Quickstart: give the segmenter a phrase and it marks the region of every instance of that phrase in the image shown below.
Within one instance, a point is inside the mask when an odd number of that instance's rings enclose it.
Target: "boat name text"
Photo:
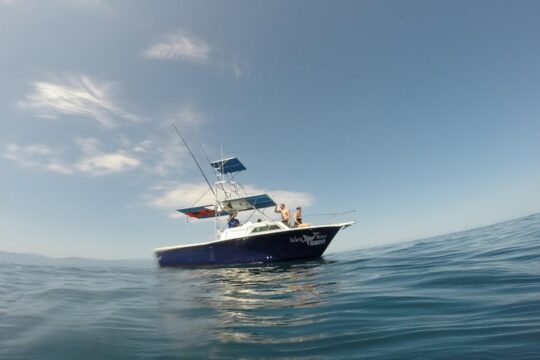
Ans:
[[[326,244],[327,234],[321,234],[318,232],[314,232],[312,236],[305,235],[292,237],[290,239],[290,243],[305,243],[309,246],[316,246]]]

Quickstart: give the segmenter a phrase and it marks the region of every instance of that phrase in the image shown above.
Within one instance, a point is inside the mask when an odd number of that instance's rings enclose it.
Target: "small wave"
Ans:
[[[75,266],[0,264],[0,359],[114,358],[168,359],[185,358],[321,358],[498,358],[535,359],[540,352],[540,214],[478,229],[402,244],[329,255],[322,260],[253,266],[197,269],[159,269],[155,267]]]

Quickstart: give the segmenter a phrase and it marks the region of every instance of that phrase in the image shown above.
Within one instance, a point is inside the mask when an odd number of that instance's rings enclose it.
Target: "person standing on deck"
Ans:
[[[290,212],[286,207],[283,203],[279,205],[279,209],[277,205],[274,211],[277,213],[280,213],[282,218],[282,222],[287,226],[290,227],[290,221],[291,219]]]
[[[302,223],[302,214],[301,207],[297,207],[294,214],[294,226],[295,228],[299,227]]]

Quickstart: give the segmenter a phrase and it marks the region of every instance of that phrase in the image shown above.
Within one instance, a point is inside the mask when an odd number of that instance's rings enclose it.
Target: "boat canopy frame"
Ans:
[[[235,179],[238,173],[247,169],[243,163],[236,157],[222,158],[222,159],[209,162],[216,178],[212,191],[215,199],[215,203],[206,205],[194,206],[198,201],[189,208],[180,209],[176,210],[184,214],[189,218],[204,219],[215,218],[216,228],[216,239],[223,230],[220,223],[220,217],[229,215],[234,212],[253,211],[248,217],[248,222],[254,214],[258,212],[267,219],[272,220],[264,211],[265,208],[277,206],[275,202],[268,194],[263,194],[248,196],[247,192],[242,184]]]

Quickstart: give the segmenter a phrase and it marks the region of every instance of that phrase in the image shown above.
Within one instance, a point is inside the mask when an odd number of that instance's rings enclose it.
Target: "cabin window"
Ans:
[[[280,227],[274,224],[270,225],[259,226],[254,228],[251,233],[255,233],[267,231],[271,231],[280,229]]]

